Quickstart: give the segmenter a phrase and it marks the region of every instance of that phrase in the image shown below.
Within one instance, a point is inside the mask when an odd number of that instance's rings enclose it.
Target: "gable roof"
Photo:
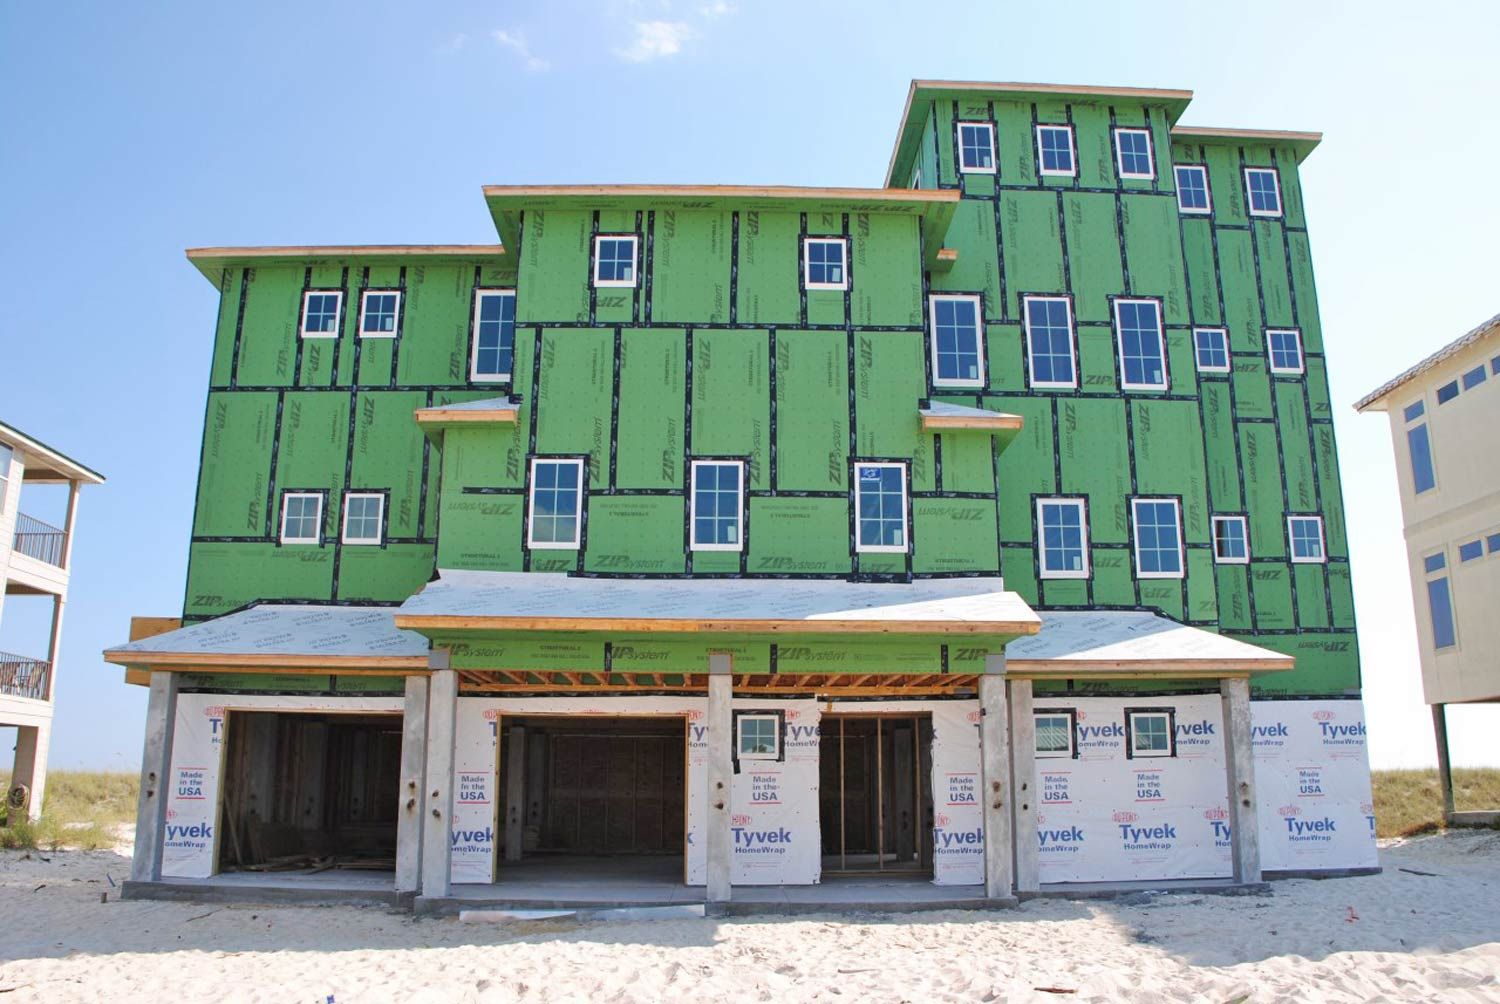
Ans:
[[[1426,372],[1436,368],[1445,361],[1500,330],[1500,314],[1497,314],[1368,394],[1355,404],[1356,411],[1364,412],[1400,387]]]

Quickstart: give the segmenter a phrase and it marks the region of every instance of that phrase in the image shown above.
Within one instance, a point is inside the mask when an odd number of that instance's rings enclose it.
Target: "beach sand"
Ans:
[[[1267,896],[1153,895],[1114,901],[1036,901],[1012,911],[581,923],[564,921],[485,925],[427,919],[371,907],[265,907],[117,901],[117,883],[129,872],[128,851],[0,854],[0,1001],[251,1001],[350,1004],[375,1001],[577,1002],[930,1001],[1500,1001],[1500,832],[1466,832],[1391,843],[1382,847],[1382,875],[1341,879],[1277,881]]]

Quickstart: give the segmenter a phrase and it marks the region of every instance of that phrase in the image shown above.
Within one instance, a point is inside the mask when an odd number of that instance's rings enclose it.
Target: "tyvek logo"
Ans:
[[[472,829],[454,828],[451,832],[451,846],[454,852],[464,854],[483,853],[494,841],[493,829],[487,826],[482,829]]]
[[[1365,744],[1366,726],[1362,721],[1347,725],[1342,725],[1329,721],[1319,721],[1323,746],[1361,746]]]
[[[1038,828],[1038,835],[1040,852],[1048,854],[1077,854],[1081,849],[1081,845],[1085,840],[1085,834],[1077,825],[1059,829]]]
[[[1132,823],[1119,823],[1118,826],[1122,849],[1130,851],[1148,851],[1171,850],[1177,837],[1174,825],[1165,823],[1154,825],[1137,826]]]
[[[1211,722],[1204,719],[1196,722],[1186,723],[1177,723],[1176,728],[1176,736],[1178,748],[1187,747],[1207,747],[1213,742],[1213,738],[1216,734],[1216,726]]]
[[[1112,722],[1101,725],[1089,725],[1084,722],[1084,714],[1080,712],[1078,716],[1079,722],[1076,727],[1077,735],[1077,745],[1080,751],[1088,749],[1116,749],[1123,746],[1124,728],[1120,722]]]
[[[933,829],[934,848],[937,853],[964,855],[979,855],[983,853],[983,832],[981,827],[956,830],[936,825]]]
[[[1336,822],[1327,816],[1317,819],[1303,820],[1292,816],[1284,817],[1288,835],[1288,840],[1294,842],[1331,842],[1332,836],[1336,831]]]
[[[1219,848],[1228,848],[1231,844],[1232,830],[1229,824],[1217,819],[1209,820],[1214,845]]]
[[[793,724],[788,722],[785,727],[785,746],[804,746],[818,743],[820,733],[818,725]]]
[[[211,741],[215,746],[221,742],[224,724],[225,710],[223,706],[211,706],[204,709],[205,716],[209,719]]]
[[[1287,726],[1284,722],[1278,721],[1267,725],[1252,725],[1251,730],[1252,746],[1263,749],[1280,747],[1284,746],[1289,736],[1289,731]]]
[[[733,826],[732,830],[735,852],[743,854],[770,855],[786,855],[788,846],[792,841],[791,831],[785,827],[761,830],[738,826]]]
[[[164,847],[191,850],[208,850],[214,835],[214,828],[212,824],[203,822],[188,824],[179,824],[167,823],[165,827]]]

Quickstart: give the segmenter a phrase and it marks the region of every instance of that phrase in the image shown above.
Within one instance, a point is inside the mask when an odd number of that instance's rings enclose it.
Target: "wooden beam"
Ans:
[[[391,656],[302,654],[289,653],[285,654],[127,651],[113,649],[103,652],[105,661],[126,666],[169,667],[192,666],[195,672],[219,671],[224,672],[247,668],[263,669],[268,672],[312,669],[321,672],[347,671],[351,669],[427,669],[427,655]]]
[[[924,414],[920,416],[920,423],[923,431],[950,429],[1019,430],[1023,427],[1023,417],[1009,414],[992,413],[988,415],[934,415]]]
[[[395,614],[395,627],[420,631],[472,631],[686,633],[918,635],[1033,635],[1041,630],[1040,620],[1008,621],[929,620],[723,619],[588,617],[535,617],[414,614]]]
[[[448,410],[440,407],[428,408],[419,408],[414,411],[415,421],[420,425],[443,426],[473,424],[515,424],[518,416],[518,406],[482,409]]]

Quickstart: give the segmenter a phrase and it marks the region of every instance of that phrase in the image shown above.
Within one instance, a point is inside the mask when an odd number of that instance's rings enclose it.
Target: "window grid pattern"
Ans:
[[[581,481],[581,463],[577,461],[553,461],[539,460],[534,463],[530,521],[530,538],[533,545],[575,545],[579,542]]]
[[[381,527],[384,501],[383,496],[370,494],[350,494],[345,501],[344,543],[379,543],[382,537]]]
[[[1161,389],[1167,386],[1163,343],[1159,305],[1154,301],[1117,301],[1116,306],[1123,380],[1125,389]]]
[[[1044,175],[1063,175],[1072,176],[1075,172],[1075,164],[1071,129],[1066,127],[1056,126],[1038,126],[1039,148],[1041,156],[1041,170]]]
[[[311,292],[306,294],[302,332],[306,335],[323,335],[336,336],[341,294],[336,292],[319,293]]]
[[[806,243],[807,267],[806,282],[811,287],[844,288],[846,284],[845,251],[845,244],[843,240],[825,240],[809,239]]]
[[[777,720],[770,716],[747,716],[737,718],[739,730],[738,754],[742,757],[762,757],[775,755],[777,743]]]
[[[1246,169],[1246,179],[1251,215],[1280,216],[1281,206],[1276,172],[1269,169]]]
[[[1320,517],[1290,517],[1288,522],[1291,553],[1293,562],[1321,562],[1325,559],[1322,528],[1322,521]]]
[[[1083,503],[1077,500],[1038,501],[1038,519],[1040,535],[1041,571],[1043,577],[1080,577],[1087,574],[1086,549],[1086,532]]]
[[[283,504],[282,543],[306,543],[319,542],[321,538],[322,497],[314,494],[289,494],[285,496]]]
[[[1123,130],[1116,130],[1116,139],[1119,171],[1123,178],[1149,178],[1153,176],[1152,158],[1149,133],[1143,130]]]
[[[1198,166],[1176,166],[1175,171],[1179,209],[1184,212],[1207,213],[1211,211],[1211,205],[1206,167]]]
[[[1141,577],[1181,577],[1183,573],[1177,503],[1171,500],[1139,500],[1133,500],[1132,506],[1135,519],[1137,572]]]
[[[476,339],[474,373],[475,377],[507,378],[511,375],[514,359],[515,297],[511,292],[489,292],[480,294],[476,314]]]
[[[1072,754],[1072,723],[1069,715],[1039,714],[1034,716],[1035,734],[1035,753],[1040,756],[1067,756]]]
[[[1299,331],[1289,330],[1267,330],[1268,347],[1272,373],[1303,373],[1303,361]]]
[[[737,463],[695,463],[693,467],[693,525],[692,542],[695,547],[718,547],[738,549],[740,545],[741,501],[741,465]]]
[[[981,361],[978,301],[970,298],[935,298],[932,302],[936,369],[935,377],[938,382],[977,382],[981,380]]]
[[[961,169],[968,171],[994,172],[995,168],[994,157],[993,131],[988,124],[962,123],[959,126]]]
[[[1171,751],[1170,717],[1163,713],[1137,713],[1131,715],[1131,730],[1132,752],[1138,755],[1168,755]]]
[[[635,272],[636,242],[634,237],[600,237],[597,241],[596,264],[596,282],[600,284],[629,285],[635,284]]]
[[[1227,343],[1227,333],[1222,329],[1194,329],[1195,358],[1199,370],[1211,372],[1230,372],[1230,360]]]
[[[1025,315],[1032,386],[1073,387],[1077,386],[1069,306],[1068,301],[1060,298],[1026,298],[1025,303]]]
[[[1248,563],[1247,519],[1243,517],[1215,517],[1213,523],[1215,560],[1222,563]]]
[[[905,521],[904,470],[900,467],[885,465],[856,465],[858,542],[861,549],[903,550],[906,544]]]
[[[371,335],[395,335],[399,304],[399,292],[366,292],[363,297],[363,305],[360,334]]]

